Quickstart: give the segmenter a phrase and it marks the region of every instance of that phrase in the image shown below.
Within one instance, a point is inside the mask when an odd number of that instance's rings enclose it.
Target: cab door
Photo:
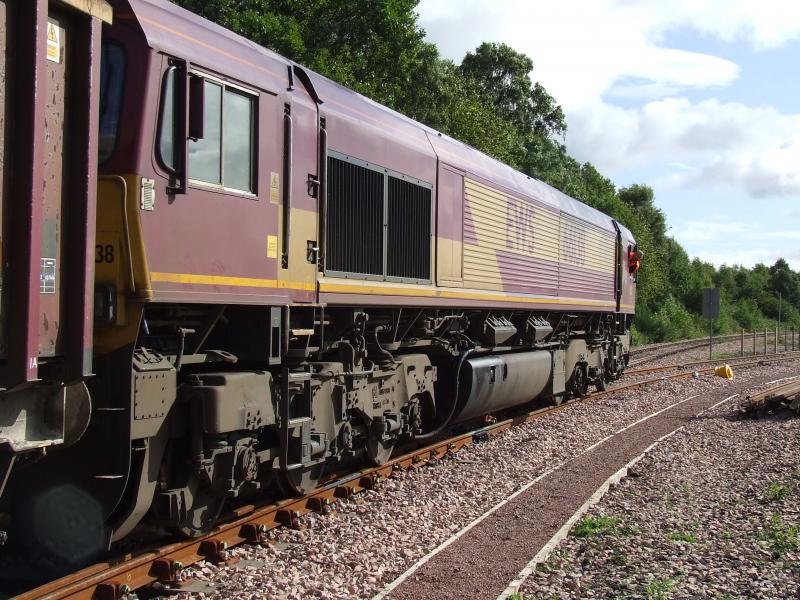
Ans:
[[[621,230],[618,224],[615,220],[611,220],[616,233],[615,242],[615,292],[616,312],[620,311],[623,288],[623,247]]]
[[[280,186],[280,233],[279,240],[281,265],[279,269],[279,286],[288,290],[293,302],[317,302],[317,278],[319,253],[320,165],[320,131],[318,106],[319,100],[308,77],[300,68],[295,66],[290,72],[290,92],[285,96],[284,113],[284,151],[283,173],[278,177],[271,175],[271,191]]]

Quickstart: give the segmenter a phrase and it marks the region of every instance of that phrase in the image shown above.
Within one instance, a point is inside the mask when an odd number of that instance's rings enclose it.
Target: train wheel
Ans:
[[[224,505],[225,497],[206,490],[200,490],[192,500],[192,505],[186,512],[183,520],[177,523],[177,528],[180,533],[187,537],[193,538],[202,536],[208,533],[216,524],[221,514]]]
[[[281,473],[281,477],[278,478],[279,484],[283,492],[288,495],[305,495],[318,487],[324,473],[324,461],[313,465],[289,470]]]
[[[382,440],[372,436],[368,439],[367,448],[367,456],[369,463],[375,466],[380,466],[386,463],[391,457],[395,446],[396,440],[396,436],[390,436]]]
[[[576,397],[583,397],[587,395],[588,391],[589,381],[586,366],[585,364],[580,363],[575,366],[571,379],[570,377],[570,386],[571,394]]]

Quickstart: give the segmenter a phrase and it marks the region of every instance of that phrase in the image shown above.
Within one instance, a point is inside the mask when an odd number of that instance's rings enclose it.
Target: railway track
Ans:
[[[646,363],[678,353],[687,350],[698,348],[707,347],[709,343],[709,337],[690,340],[684,340],[648,346],[640,348],[634,348],[630,353],[636,360],[631,361],[630,365],[633,366]],[[718,336],[713,339],[718,343],[733,341],[741,338],[740,334],[730,334],[732,335]]]
[[[679,363],[670,365],[640,368],[627,370],[625,374],[628,377],[646,374],[656,372],[661,372],[692,367],[707,364],[730,364],[734,366],[738,365],[742,361],[751,361],[758,360],[758,356],[746,356],[742,357],[735,357],[707,360],[702,360]],[[768,359],[775,357],[795,357],[800,356],[800,351],[787,352],[767,355],[761,358],[761,360]]]
[[[303,515],[313,512],[325,512],[337,500],[350,498],[366,490],[376,488],[396,471],[416,468],[429,462],[456,453],[463,448],[501,434],[511,428],[568,408],[575,404],[597,399],[604,396],[668,380],[693,377],[694,373],[711,374],[716,367],[709,367],[630,382],[555,406],[540,408],[475,429],[402,454],[382,466],[361,470],[330,482],[305,496],[287,499],[275,503],[240,506],[228,515],[227,519],[204,537],[152,547],[120,556],[110,561],[101,562],[16,596],[14,600],[91,600],[133,600],[136,590],[157,582],[166,591],[180,591],[186,583],[181,573],[185,567],[202,560],[228,565],[236,560],[230,553],[230,548],[243,543],[266,543],[266,533],[280,526],[295,526]],[[800,352],[795,352],[737,363],[739,369],[794,360]],[[692,364],[675,365],[630,371],[631,375],[681,368]]]

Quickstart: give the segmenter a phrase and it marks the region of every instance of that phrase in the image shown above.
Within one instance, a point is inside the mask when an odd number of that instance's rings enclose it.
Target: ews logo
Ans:
[[[562,254],[564,262],[575,265],[584,265],[586,258],[586,232],[580,225],[566,221],[564,224],[562,243]]]
[[[534,231],[535,219],[535,211],[533,206],[527,203],[509,197],[507,204],[506,229],[506,248],[533,254],[534,250],[535,229]]]

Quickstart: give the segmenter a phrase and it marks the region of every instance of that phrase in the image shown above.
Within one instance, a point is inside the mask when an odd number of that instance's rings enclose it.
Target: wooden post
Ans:
[[[744,356],[744,341],[745,331],[743,327],[741,330],[740,356]]]
[[[757,352],[756,347],[756,343],[757,335],[755,330],[754,329],[752,333],[753,347],[753,356],[755,356]]]
[[[767,354],[768,340],[768,328],[765,328],[764,335],[764,352],[762,352],[766,355]]]
[[[779,329],[776,325],[773,347],[774,345],[774,354],[778,354],[778,333]]]

